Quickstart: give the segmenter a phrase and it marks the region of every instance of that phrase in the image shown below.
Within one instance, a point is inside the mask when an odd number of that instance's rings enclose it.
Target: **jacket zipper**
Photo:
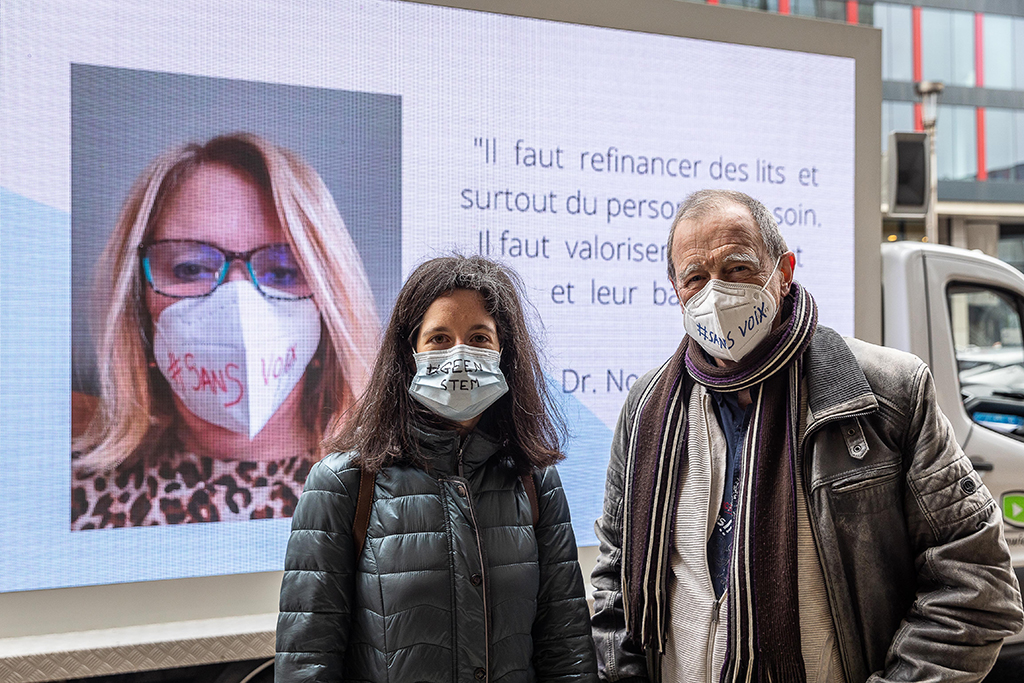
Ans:
[[[483,610],[485,645],[485,670],[486,674],[484,681],[489,680],[490,671],[489,658],[490,639],[489,634],[489,616],[487,582],[487,575],[475,509],[468,481],[465,476],[464,472],[463,453],[473,435],[469,435],[459,449],[457,459],[459,477],[466,489],[466,499],[477,543],[478,559],[480,564],[481,588],[483,595]]]
[[[715,641],[717,640],[717,631],[719,623],[721,606],[728,592],[723,592],[723,595],[715,601],[712,614],[706,660],[706,673],[708,683],[714,683],[719,679],[713,674]]]
[[[821,546],[820,533],[815,515],[811,513],[810,479],[806,470],[807,462],[805,450],[809,437],[830,423],[868,414],[871,410],[865,409],[859,409],[840,413],[824,418],[811,428],[806,429],[804,435],[800,440],[798,455],[801,461],[804,494],[807,502],[808,518],[815,545],[815,552],[820,555],[818,550]],[[848,660],[848,654],[844,645],[844,638],[840,637],[840,625],[833,618],[833,626],[836,632],[839,647],[844,670],[844,678],[848,680],[852,669]],[[834,614],[836,602],[835,591],[827,571],[822,564],[822,575],[829,598],[830,608],[830,613]]]

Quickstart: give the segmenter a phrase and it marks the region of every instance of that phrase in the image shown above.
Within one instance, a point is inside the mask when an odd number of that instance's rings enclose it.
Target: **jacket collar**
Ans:
[[[418,444],[433,471],[441,475],[459,475],[459,461],[461,456],[462,466],[462,476],[469,478],[475,470],[481,467],[496,453],[501,449],[501,443],[487,431],[482,419],[480,424],[462,439],[457,431],[440,429],[418,422],[411,423],[410,434]]]
[[[823,420],[839,417],[870,412],[878,409],[878,403],[862,369],[843,338],[830,328],[819,324],[805,355],[809,415],[807,425],[808,431]]]

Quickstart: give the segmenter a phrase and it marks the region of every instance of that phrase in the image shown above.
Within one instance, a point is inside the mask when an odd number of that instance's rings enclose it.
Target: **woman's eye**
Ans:
[[[262,284],[266,284],[270,286],[285,287],[294,285],[301,281],[302,275],[298,269],[281,267],[264,272],[260,279]]]
[[[200,263],[194,262],[182,262],[172,266],[172,273],[175,279],[182,282],[193,282],[204,279],[215,279],[218,273],[218,271]]]

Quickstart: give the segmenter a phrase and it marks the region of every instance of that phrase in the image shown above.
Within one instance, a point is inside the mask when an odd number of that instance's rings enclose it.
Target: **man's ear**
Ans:
[[[795,253],[788,251],[780,257],[779,269],[782,275],[781,288],[780,287],[781,296],[785,297],[789,293],[794,274],[794,270],[796,262]]]
[[[682,296],[681,296],[677,286],[675,280],[670,278],[670,282],[679,304],[681,310],[685,311],[685,306],[683,302]]]

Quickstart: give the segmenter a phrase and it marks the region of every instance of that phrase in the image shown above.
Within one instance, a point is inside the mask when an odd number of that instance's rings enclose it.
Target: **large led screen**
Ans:
[[[579,545],[594,545],[611,435],[631,382],[672,354],[683,334],[681,313],[666,274],[665,238],[678,203],[698,188],[729,188],[749,193],[769,206],[797,258],[796,277],[818,300],[821,322],[849,335],[854,332],[854,59],[395,2],[253,3],[225,0],[216,4],[15,2],[2,16],[0,167],[0,448],[0,592],[281,569],[292,509],[316,453],[316,435],[344,413],[365,386],[378,335],[405,275],[426,258],[456,252],[487,255],[517,269],[528,286],[549,381],[571,429],[561,470]],[[232,275],[207,298],[174,298],[182,277],[226,266]],[[212,329],[224,344],[202,354],[192,345]]]

